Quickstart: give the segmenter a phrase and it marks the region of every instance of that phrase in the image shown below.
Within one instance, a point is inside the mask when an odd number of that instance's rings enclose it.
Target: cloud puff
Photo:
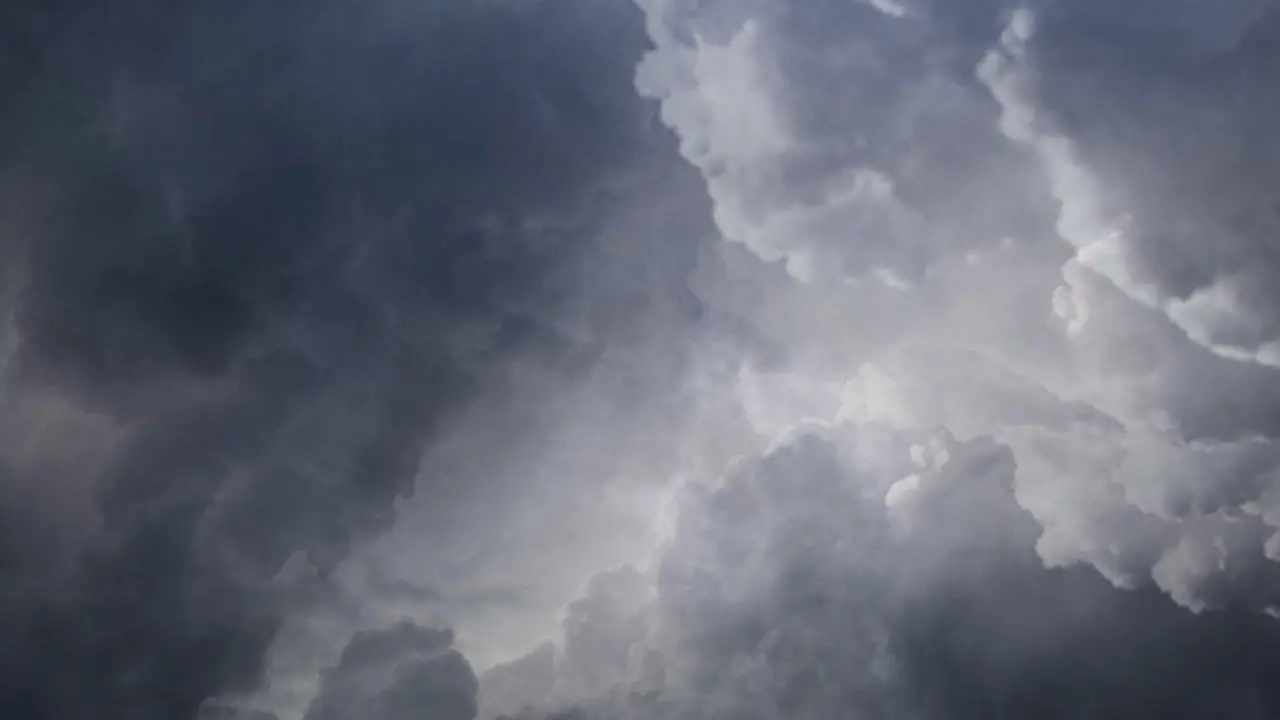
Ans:
[[[1231,718],[1266,718],[1280,702],[1264,680],[1275,661],[1275,626],[1263,616],[1236,612],[1196,617],[1154,592],[1119,593],[1087,570],[1045,570],[1034,552],[1036,524],[1013,500],[1013,454],[988,438],[964,443],[937,432],[902,433],[883,426],[847,424],[801,434],[768,454],[745,462],[723,482],[684,505],[672,540],[660,552],[651,575],[656,595],[645,614],[652,630],[632,647],[630,673],[610,691],[582,699],[577,710],[583,717],[825,717],[845,713],[901,717],[1085,717],[1125,715],[1154,718],[1208,712]]]
[[[475,675],[462,655],[451,648],[452,633],[419,627],[406,622],[383,631],[365,631],[353,637],[341,654],[338,663],[322,678],[320,691],[305,715],[306,720],[338,720],[355,716],[389,720],[398,720],[426,716],[452,720],[470,720],[475,717],[477,685]]]
[[[669,1],[645,3],[655,47],[636,73],[641,93],[661,100],[664,119],[680,137],[682,152],[705,175],[720,232],[769,261],[783,261],[799,278],[874,279],[892,284],[913,284],[935,266],[993,246],[1026,230],[1045,207],[1022,195],[999,197],[1013,187],[1028,187],[1029,165],[1002,140],[991,121],[996,110],[974,88],[965,62],[972,59],[972,41],[959,29],[906,20],[907,8],[887,13],[868,4],[823,2],[802,8],[773,3],[699,5]]]
[[[1258,174],[1270,139],[1256,130],[1272,110],[1266,94],[1245,90],[1258,81],[1275,21],[1274,12],[1258,20],[1257,6],[1228,5],[1213,9],[1180,8],[1162,29],[1087,7],[1077,13],[1055,8],[1014,13],[998,47],[981,62],[978,73],[1003,107],[1002,127],[1011,138],[1034,149],[1060,205],[1057,233],[1076,249],[1076,259],[1067,266],[1059,309],[1094,375],[1130,406],[1116,411],[1152,427],[1135,427],[1123,444],[1121,466],[1106,471],[1126,501],[1148,515],[1134,520],[1153,528],[1131,551],[1134,556],[1149,555],[1153,580],[1189,607],[1200,608],[1227,603],[1219,583],[1248,585],[1264,607],[1273,602],[1274,568],[1263,558],[1269,530],[1265,509],[1274,484],[1273,371],[1248,365],[1271,366],[1267,316],[1273,304],[1249,275],[1268,267],[1265,182]],[[1128,306],[1105,283],[1119,289],[1127,300],[1161,313],[1163,319]],[[1097,563],[1113,578],[1123,576],[1110,561]],[[1117,537],[1117,531],[1095,528],[1098,537]],[[1174,524],[1157,522],[1150,516],[1176,519]]]
[[[480,717],[495,717],[566,704],[607,693],[631,675],[635,661],[634,650],[648,635],[649,625],[647,615],[652,599],[652,590],[643,574],[630,565],[599,573],[591,577],[581,595],[566,607],[559,644],[545,643],[526,655],[485,671],[480,678]]]
[[[1255,22],[1261,3],[1228,3],[1210,10],[1190,7],[1162,15],[1169,29],[1146,22],[1116,22],[1109,33],[1091,36],[1088,24],[1102,12],[1046,12],[1042,21],[1027,10],[1013,17],[1000,49],[983,62],[982,75],[1004,107],[1006,134],[1035,148],[1062,207],[1058,226],[1061,236],[1077,248],[1081,262],[1109,278],[1134,299],[1161,310],[1195,341],[1227,357],[1273,365],[1278,362],[1273,314],[1276,299],[1268,294],[1269,236],[1276,231],[1268,188],[1274,141],[1267,129],[1278,108],[1265,75],[1274,54],[1275,14]]]
[[[682,152],[704,174],[721,232],[767,263],[781,262],[798,284],[719,251],[729,271],[711,296],[743,310],[764,334],[787,347],[787,390],[748,402],[753,421],[769,435],[806,417],[832,418],[832,397],[846,389],[845,412],[907,426],[939,423],[965,438],[990,435],[1010,445],[1018,461],[1017,497],[1042,525],[1040,552],[1051,566],[1089,563],[1122,587],[1157,585],[1196,610],[1240,602],[1261,609],[1274,604],[1271,519],[1275,477],[1275,371],[1270,362],[1267,226],[1270,91],[1264,81],[1275,21],[1267,3],[1177,4],[1155,14],[1101,3],[905,2],[888,14],[864,4],[689,4],[676,1],[644,3],[655,48],[636,73],[638,88],[662,103],[664,120],[681,139]]]

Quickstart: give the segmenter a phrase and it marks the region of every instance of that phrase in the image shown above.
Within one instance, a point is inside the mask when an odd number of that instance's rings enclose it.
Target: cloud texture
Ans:
[[[1235,612],[1191,616],[1154,591],[1117,592],[1092,570],[1046,570],[1033,551],[1036,524],[1013,500],[1013,453],[988,438],[963,443],[937,431],[905,433],[882,426],[850,423],[807,431],[730,472],[722,486],[685,504],[673,538],[662,550],[652,572],[656,597],[629,622],[648,626],[648,634],[625,650],[604,645],[590,658],[573,657],[568,645],[584,631],[570,613],[561,668],[606,667],[628,657],[627,669],[576,707],[583,717],[683,718],[964,717],[1021,718],[1271,716],[1280,702],[1265,680],[1277,661],[1277,626],[1265,616]],[[609,604],[609,594],[596,584],[580,603]],[[613,620],[590,628],[601,640],[624,625]]]
[[[114,3],[64,0],[14,4],[0,23],[0,256],[0,705],[33,720],[456,718],[1273,718],[1280,709],[1271,681],[1280,644],[1280,333],[1275,176],[1280,10],[1269,0],[1147,2],[966,0],[616,0]]]
[[[657,219],[633,242],[626,199],[644,195],[676,217],[682,206],[661,196],[667,168],[647,159],[663,144],[629,82],[644,41],[638,12],[626,3],[534,6],[340,2],[315,4],[172,2],[131,11],[113,3],[18,4],[6,23],[5,106],[14,108],[4,137],[6,320],[0,472],[4,490],[4,706],[28,718],[185,718],[211,696],[253,694],[280,625],[318,594],[351,553],[389,531],[409,496],[455,504],[508,491],[481,473],[420,469],[425,453],[479,401],[507,403],[507,445],[533,442],[543,418],[514,399],[535,396],[543,409],[565,387],[592,379],[598,405],[658,408],[637,392],[681,362],[679,343],[644,341],[699,312],[682,279],[699,236],[663,231]],[[489,523],[502,525],[507,509],[494,508]],[[424,542],[445,546],[448,538],[428,532]]]
[[[787,287],[771,299],[787,316],[786,343],[813,356],[801,377],[852,382],[855,393],[895,396],[872,411],[923,424],[941,422],[962,434],[989,433],[1013,446],[1020,466],[1019,497],[1045,528],[1040,551],[1051,564],[1091,563],[1124,587],[1155,582],[1193,609],[1219,605],[1237,591],[1211,588],[1234,584],[1260,608],[1273,602],[1267,550],[1273,445],[1274,371],[1268,355],[1265,284],[1270,252],[1268,162],[1270,91],[1262,76],[1269,65],[1275,16],[1258,4],[1185,4],[1159,22],[1094,5],[905,4],[895,12],[867,5],[797,8],[771,3],[684,8],[679,2],[646,5],[656,48],[638,69],[638,89],[659,100],[687,158],[705,173],[723,236],[768,262],[781,261],[803,289]],[[719,106],[753,107],[751,124]]]
[[[786,371],[745,371],[737,388],[742,410],[763,438],[787,437],[797,423],[819,421],[824,439],[791,440],[756,451],[747,471],[732,471],[705,504],[686,508],[651,570],[657,597],[645,612],[650,634],[632,647],[628,672],[599,699],[537,698],[598,717],[1268,717],[1276,701],[1259,680],[1271,671],[1276,597],[1274,374],[1268,327],[1269,209],[1270,88],[1262,78],[1273,63],[1275,14],[1266,4],[1182,4],[1153,15],[1093,4],[743,4],[644,2],[655,47],[637,71],[638,90],[658,100],[686,158],[704,174],[725,245],[717,250],[728,275],[706,295],[743,308],[789,351]],[[832,440],[942,426],[941,465],[928,460],[938,442]]]

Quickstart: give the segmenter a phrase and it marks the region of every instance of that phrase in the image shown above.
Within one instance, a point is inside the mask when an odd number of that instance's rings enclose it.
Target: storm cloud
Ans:
[[[6,131],[4,141],[6,316],[3,459],[5,530],[4,706],[24,718],[189,718],[208,697],[249,692],[260,682],[273,636],[299,597],[393,525],[398,502],[416,494],[427,502],[474,478],[418,473],[424,452],[464,408],[522,383],[567,385],[603,366],[619,403],[645,405],[627,384],[649,388],[648,375],[629,369],[629,349],[667,317],[691,324],[700,308],[681,280],[699,237],[650,231],[646,248],[622,244],[627,199],[661,182],[664,137],[629,83],[644,42],[638,11],[624,3],[527,6],[339,2],[318,5],[178,2],[132,8],[106,3],[19,4],[6,12]],[[681,346],[668,341],[647,354],[652,363],[680,364]],[[312,571],[280,575],[292,557]]]
[[[555,681],[524,697],[530,715],[556,708],[588,717],[1268,717],[1277,711],[1265,679],[1275,666],[1274,376],[1267,337],[1270,191],[1270,85],[1276,13],[1264,3],[1187,3],[1146,13],[1091,3],[852,3],[828,4],[643,2],[655,47],[637,71],[638,91],[657,100],[687,159],[704,174],[724,243],[715,250],[724,276],[702,287],[712,302],[736,306],[789,351],[783,368],[746,367],[730,385],[759,442],[741,441],[747,466],[706,482],[707,499],[685,508],[647,570],[655,597],[640,614],[648,631],[611,687],[586,698],[557,696]],[[513,715],[512,664],[484,686]]]
[[[1264,80],[1276,15],[1258,3],[1180,5],[1156,22],[1100,4],[902,4],[898,13],[867,4],[795,8],[779,3],[692,7],[657,2],[645,5],[656,48],[638,68],[637,88],[659,101],[686,157],[704,173],[724,238],[768,262],[782,262],[796,282],[782,281],[752,313],[792,351],[792,384],[825,389],[800,412],[829,417],[838,387],[851,388],[862,411],[913,424],[942,423],[961,435],[990,434],[1015,447],[1020,500],[1042,523],[1041,553],[1054,566],[1088,561],[1123,587],[1155,582],[1193,609],[1218,605],[1232,583],[1263,609],[1271,604],[1274,571],[1264,559],[1273,472],[1274,370],[1266,356],[1265,268],[1269,267],[1268,182],[1270,87]],[[750,105],[758,123],[730,110]]]
[[[915,718],[1276,717],[1280,699],[1269,681],[1280,657],[1280,319],[1275,188],[1279,8],[1267,0],[1148,2],[964,0],[560,0],[115,3],[64,0],[13,4],[0,17],[0,706],[33,720],[211,718]]]
[[[1117,592],[1091,569],[1046,570],[1033,550],[1037,526],[1012,498],[1013,457],[1009,449],[987,438],[963,443],[938,432],[903,433],[881,426],[851,423],[808,430],[767,454],[741,464],[712,492],[690,499],[652,571],[656,598],[636,615],[650,631],[625,651],[602,648],[587,662],[564,653],[563,665],[607,667],[618,658],[629,658],[628,670],[578,704],[548,695],[586,717],[678,718],[689,717],[1052,717],[1270,717],[1280,706],[1266,679],[1279,659],[1277,626],[1266,616],[1237,611],[1193,616],[1155,591]],[[597,586],[581,602],[606,603]],[[601,638],[621,623],[596,625]]]

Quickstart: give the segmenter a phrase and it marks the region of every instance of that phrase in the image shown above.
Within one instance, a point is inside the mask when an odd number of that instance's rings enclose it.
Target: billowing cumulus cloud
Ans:
[[[447,718],[1275,717],[1280,589],[1280,314],[1274,276],[1277,8],[1268,0],[1147,2],[968,0],[654,0],[167,2],[134,12],[93,0],[7,9],[0,47],[0,330],[0,705],[34,720]]]
[[[898,432],[885,426],[850,423],[805,432],[763,456],[742,463],[715,489],[688,500],[651,573],[656,595],[641,615],[651,630],[628,650],[629,667],[612,688],[570,705],[583,717],[619,718],[800,717],[1193,717],[1264,718],[1276,712],[1280,699],[1265,681],[1277,661],[1278,628],[1264,615],[1236,611],[1193,616],[1155,591],[1118,592],[1089,569],[1047,570],[1032,549],[1038,527],[1012,496],[1015,467],[1011,450],[987,438],[962,443],[942,432]],[[601,666],[624,654],[611,648],[594,656]],[[582,602],[604,602],[593,587]],[[603,638],[622,624],[596,628]],[[531,707],[521,716],[544,716]]]
[[[453,636],[450,631],[425,628],[406,620],[384,629],[362,631],[355,634],[344,647],[335,665],[323,671],[319,691],[309,704],[304,716],[307,720],[359,717],[394,719],[427,716],[468,720],[475,717],[478,687],[475,675],[467,660],[452,646]],[[201,720],[274,720],[277,716],[267,712],[215,702],[202,705],[197,717]]]
[[[705,174],[719,228],[728,240],[744,244],[767,261],[781,260],[799,278],[877,279],[892,284],[911,284],[940,264],[990,248],[1026,228],[1038,209],[1005,191],[1026,183],[1028,164],[998,136],[991,103],[972,90],[972,43],[963,29],[940,27],[863,3],[823,2],[795,8],[783,3],[716,3],[694,10],[685,3],[657,0],[645,3],[656,48],[637,71],[637,89],[661,101],[664,118],[680,138],[682,153]]]
[[[692,5],[644,2],[655,47],[637,71],[637,89],[658,100],[685,156],[704,173],[722,235],[768,263],[781,262],[790,274],[748,307],[757,321],[791,350],[793,375],[811,389],[765,405],[775,431],[807,415],[829,417],[840,387],[852,391],[854,411],[903,423],[941,423],[962,435],[991,434],[1012,447],[1019,461],[1018,498],[1043,526],[1039,550],[1050,565],[1092,564],[1122,587],[1157,584],[1191,609],[1242,601],[1262,609],[1275,603],[1271,504],[1275,479],[1275,372],[1268,358],[1268,189],[1270,88],[1264,81],[1275,17],[1263,3],[1179,4],[1156,20],[1101,4],[904,3],[895,11],[858,3],[796,8],[777,3]],[[759,284],[760,278],[742,275],[724,282]]]
[[[426,716],[452,720],[469,720],[476,715],[477,682],[474,673],[462,655],[451,647],[452,633],[424,628],[405,622],[386,630],[361,632],[355,635],[342,652],[338,664],[326,673],[321,682],[321,689],[305,715],[306,720],[338,720],[355,716],[393,720]]]
[[[1100,3],[827,5],[644,3],[655,48],[637,70],[637,90],[658,101],[685,157],[703,173],[725,244],[715,250],[720,276],[699,286],[710,301],[738,308],[787,349],[784,371],[749,369],[733,385],[743,414],[762,441],[741,440],[748,463],[683,511],[649,571],[655,597],[625,674],[610,691],[574,702],[542,692],[527,699],[598,717],[821,717],[859,713],[885,717],[1063,717],[1270,716],[1277,701],[1256,681],[1270,673],[1277,594],[1275,400],[1268,297],[1270,88],[1262,79],[1274,52],[1274,16],[1265,4],[1178,4],[1156,18]],[[938,443],[885,440],[912,428],[941,426],[945,452],[935,466]],[[825,439],[771,441],[817,420]],[[877,442],[831,439],[850,430]]]
[[[1159,309],[1194,340],[1225,356],[1275,365],[1274,298],[1267,296],[1270,236],[1275,233],[1273,203],[1267,192],[1274,142],[1266,128],[1278,107],[1265,77],[1274,61],[1275,18],[1258,19],[1259,3],[1226,3],[1173,14],[1168,29],[1127,18],[1114,29],[1115,40],[1098,42],[1088,36],[1093,13],[1072,14],[1019,12],[1013,16],[998,49],[983,61],[981,73],[1003,105],[1005,133],[1034,147],[1061,204],[1059,233],[1077,248],[1082,262],[1119,285],[1134,299]],[[1196,208],[1194,213],[1172,212],[1179,208]]]

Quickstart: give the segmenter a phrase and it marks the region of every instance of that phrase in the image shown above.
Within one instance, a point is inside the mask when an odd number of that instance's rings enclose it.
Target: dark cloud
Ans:
[[[515,715],[525,711],[536,712],[536,708],[552,705],[557,681],[557,648],[552,642],[547,642],[528,653],[512,661],[500,664],[483,672],[479,678],[478,714],[484,718]]]
[[[320,691],[305,714],[305,720],[343,720],[354,717],[365,717],[374,720],[407,720],[424,716],[444,720],[470,720],[476,716],[477,679],[470,666],[458,651],[451,648],[452,633],[420,627],[406,621],[387,630],[362,632],[353,637],[341,654],[337,665],[322,676]]]
[[[480,677],[480,716],[487,717],[516,714],[606,694],[631,676],[635,661],[634,650],[649,634],[647,611],[653,594],[644,575],[634,567],[626,566],[592,576],[582,594],[566,607],[563,618],[561,642],[557,645],[547,642],[516,660],[487,669]]]
[[[202,706],[197,716],[198,720],[278,720],[277,716],[267,712],[210,704]]]
[[[4,10],[4,93],[3,183],[17,192],[0,245],[6,266],[4,392],[56,398],[109,427],[107,450],[81,460],[13,465],[0,454],[6,515],[36,483],[62,487],[97,529],[61,528],[74,569],[42,584],[8,580],[12,567],[35,564],[47,523],[5,523],[3,569],[17,606],[5,616],[5,675],[0,704],[26,718],[187,718],[210,696],[248,693],[260,682],[267,650],[295,594],[278,572],[295,555],[327,575],[355,548],[390,528],[398,499],[435,492],[433,476],[415,484],[420,458],[442,425],[477,397],[505,392],[517,362],[567,383],[635,342],[652,306],[666,302],[674,324],[693,323],[699,310],[682,277],[696,250],[684,234],[655,232],[619,248],[600,238],[636,197],[637,182],[668,171],[666,141],[631,88],[632,69],[645,45],[640,13],[625,2],[477,3],[218,3],[197,1],[145,5],[87,2],[19,3]],[[458,718],[470,717],[465,700],[420,687],[441,662],[446,676],[464,666],[451,650],[439,659],[409,659],[384,716],[402,717],[402,704],[437,698]],[[345,654],[311,715],[330,718],[352,701]],[[659,346],[668,367],[678,366],[681,348],[671,341]],[[38,422],[27,406],[12,405],[15,427]],[[55,459],[80,438],[51,442],[45,456]],[[88,479],[62,483],[44,479],[59,472]],[[380,636],[358,636],[350,653]]]
[[[1280,630],[1266,617],[1236,611],[1194,616],[1153,590],[1125,594],[1085,569],[1046,570],[1033,550],[1038,528],[1012,497],[1013,458],[1009,450],[989,440],[961,443],[929,433],[905,437],[883,428],[863,427],[803,436],[733,472],[723,486],[684,506],[676,533],[655,568],[656,599],[645,613],[653,630],[631,648],[629,673],[610,691],[590,695],[577,712],[600,718],[819,717],[845,716],[962,718],[1217,717],[1268,718],[1280,708],[1280,699],[1267,680],[1280,660]],[[900,471],[916,466],[909,488],[886,494]],[[921,468],[921,442],[932,448]]]
[[[1280,509],[1273,178],[1277,23],[1272,2],[1045,2],[560,0],[113,3],[57,0],[0,9],[0,203],[0,707],[32,720],[492,718],[1274,718],[1280,713],[1271,678],[1280,660]],[[652,564],[599,572],[564,610],[555,641],[483,673],[472,672],[534,644],[584,575],[642,557],[657,544]]]

